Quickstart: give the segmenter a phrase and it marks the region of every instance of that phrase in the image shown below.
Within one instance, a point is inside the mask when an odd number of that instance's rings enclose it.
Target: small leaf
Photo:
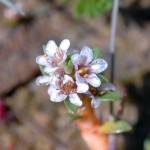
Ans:
[[[65,5],[69,3],[70,0],[63,0],[63,4]]]
[[[109,92],[110,91],[116,91],[116,90],[115,86],[111,83],[105,83],[101,84],[101,86],[99,87],[99,91]]]
[[[76,17],[84,16],[88,16],[93,17],[99,16],[110,10],[112,7],[112,0],[85,0],[87,1],[83,0],[77,0],[76,4],[75,5],[75,13]]]
[[[120,97],[116,92],[112,91],[110,92],[108,92],[100,96],[100,100],[103,101],[115,101],[120,100]]]
[[[97,48],[93,48],[94,57],[95,59],[100,57],[101,55],[101,49]]]
[[[68,113],[67,114],[71,119],[73,121],[77,120],[82,118],[82,116],[76,114]]]
[[[150,150],[150,137],[148,138],[144,141],[144,150]]]
[[[107,83],[109,81],[106,77],[101,74],[98,75],[98,76],[100,79],[102,83]]]
[[[75,113],[77,111],[78,107],[70,102],[67,98],[64,102],[66,107],[70,113]]]
[[[66,60],[65,63],[65,71],[67,74],[71,74],[73,69],[73,65],[71,59],[71,55],[68,55]]]
[[[117,134],[131,131],[132,129],[131,125],[129,124],[125,121],[116,121],[112,120],[110,121],[109,121],[105,123],[100,127],[100,131],[106,134]]]

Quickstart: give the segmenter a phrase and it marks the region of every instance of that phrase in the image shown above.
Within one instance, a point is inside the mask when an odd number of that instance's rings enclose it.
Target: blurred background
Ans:
[[[21,0],[7,1],[1,0],[0,7],[0,150],[89,150],[82,139],[78,130],[71,122],[70,118],[66,114],[66,109],[63,104],[50,103],[46,87],[38,87],[35,83],[35,78],[41,74],[35,60],[36,56],[43,54],[42,47],[49,39],[53,39],[59,43],[62,39],[67,38],[71,40],[71,48],[80,49],[86,45],[95,48],[100,48],[105,59],[109,61],[109,51],[108,51],[110,35],[110,21],[112,1],[101,0],[97,1],[87,0],[76,0],[72,1],[66,0]],[[133,127],[132,132],[115,136],[116,140],[117,150],[150,150],[150,144],[149,140],[150,134],[150,0],[122,0],[120,2],[117,35],[116,67],[115,70],[115,82],[117,86],[117,90],[125,95],[122,102],[116,105],[115,110],[120,110],[119,118],[127,120]],[[103,104],[97,109],[99,116],[103,116],[104,121],[108,117],[108,104]],[[107,71],[106,76],[110,75]]]

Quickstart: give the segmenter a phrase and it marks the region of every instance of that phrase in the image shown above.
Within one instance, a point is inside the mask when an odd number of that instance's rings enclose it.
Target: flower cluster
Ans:
[[[39,85],[43,84],[48,85],[48,93],[50,97],[50,100],[54,102],[59,102],[63,101],[68,98],[71,103],[77,106],[82,106],[82,102],[81,95],[84,94],[88,95],[91,99],[92,105],[97,105],[100,101],[96,98],[95,94],[98,88],[100,88],[101,84],[101,80],[98,75],[104,71],[107,67],[107,62],[103,59],[97,58],[99,59],[94,59],[94,55],[92,49],[88,48],[90,47],[85,47],[81,49],[80,53],[75,53],[69,56],[67,52],[70,46],[70,41],[67,39],[65,39],[60,43],[59,48],[54,41],[50,40],[47,44],[44,49],[44,55],[39,56],[36,58],[36,62],[40,67],[42,71],[43,75],[37,78],[36,82]],[[66,62],[69,60],[72,64],[71,71],[68,73],[65,68]]]

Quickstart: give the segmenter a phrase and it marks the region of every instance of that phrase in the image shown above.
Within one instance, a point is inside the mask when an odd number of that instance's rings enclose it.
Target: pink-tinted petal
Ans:
[[[87,92],[89,88],[88,84],[84,83],[77,83],[77,93],[86,93]]]
[[[65,61],[67,57],[67,55],[68,54],[64,53],[62,59],[62,61],[60,61],[60,64],[63,64]]]
[[[60,86],[60,83],[61,81],[59,77],[53,75],[52,77],[51,75],[51,78],[50,85],[54,87],[54,88],[58,88],[59,90]]]
[[[73,54],[71,58],[72,62],[75,66],[78,65],[80,57],[81,56],[77,53],[75,54]]]
[[[75,53],[77,54],[72,55],[72,63],[74,64],[76,71],[78,68],[78,66],[84,66],[86,61],[87,60],[85,56],[80,56],[82,55]]]
[[[36,84],[39,85],[45,84],[46,85],[50,84],[50,79],[51,81],[50,77],[46,76],[41,76],[36,79]]]
[[[64,101],[67,97],[67,95],[63,94],[62,91],[56,89],[52,87],[49,87],[48,91],[49,97],[50,95],[50,100],[54,102],[59,102]]]
[[[64,75],[63,84],[65,84],[70,81],[73,82],[74,82],[71,76],[67,75]]]
[[[53,57],[55,54],[58,48],[56,44],[53,40],[52,40],[48,41],[48,42],[45,48],[45,52],[48,56]]]
[[[70,41],[68,39],[64,39],[60,44],[59,48],[60,48],[65,54],[70,46]]]
[[[45,67],[44,70],[45,73],[51,74],[55,72],[58,68],[59,67]]]
[[[97,74],[92,73],[94,74],[90,74],[86,77],[85,81],[86,79],[86,83],[87,82],[94,87],[99,87],[101,83],[100,79],[95,75]]]
[[[59,76],[60,77],[64,76],[64,72],[65,74],[64,70],[65,71],[63,67],[58,67],[56,71],[55,70],[55,75]]]
[[[49,64],[48,63],[46,57],[43,55],[36,57],[36,62],[37,64],[45,66]]]
[[[87,58],[86,59],[84,63],[85,64],[87,65],[88,64],[92,61],[93,57],[93,53],[92,49],[89,48],[89,47],[86,47],[82,48],[80,53],[81,57],[85,58],[83,57]]]
[[[77,71],[75,74],[76,83],[78,84],[79,83],[84,83],[85,81],[86,80],[82,77],[80,75]]]
[[[108,65],[107,62],[103,59],[97,59],[93,61],[90,67],[90,71],[97,74],[98,73],[100,73],[104,71],[104,69],[105,71]]]
[[[75,105],[78,106],[82,106],[82,101],[81,101],[79,96],[75,93],[74,94],[70,94],[69,97],[70,102]]]

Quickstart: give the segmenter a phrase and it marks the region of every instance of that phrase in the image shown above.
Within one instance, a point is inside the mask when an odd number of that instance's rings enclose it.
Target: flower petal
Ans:
[[[101,83],[100,79],[95,75],[97,74],[92,73],[94,74],[89,74],[85,79],[88,83],[94,87],[99,87]]]
[[[77,66],[79,61],[80,55],[77,53],[76,53],[72,55],[71,58],[72,63],[76,66],[76,64]]]
[[[77,93],[86,93],[87,92],[89,88],[88,84],[84,83],[77,83]]]
[[[77,94],[73,93],[75,94],[70,94],[69,97],[70,102],[75,105],[80,106],[82,106],[82,102]]]
[[[65,54],[70,46],[70,41],[68,39],[64,39],[60,44],[59,48],[60,48]]]
[[[63,55],[62,61],[60,61],[60,64],[63,64],[67,58],[67,54],[65,52]]]
[[[58,48],[56,44],[53,40],[52,40],[48,41],[48,42],[45,48],[45,52],[48,56],[53,57],[56,52]]]
[[[45,73],[52,74],[59,68],[57,67],[45,67],[44,70]]]
[[[67,75],[64,75],[63,84],[64,84],[70,81],[73,82],[74,82],[71,76]]]
[[[104,71],[104,69],[105,71],[108,65],[107,62],[103,59],[97,59],[93,61],[90,67],[90,71],[97,74],[98,73],[100,73]]]
[[[83,63],[87,65],[88,64],[92,61],[93,57],[93,53],[92,49],[91,49],[88,47],[84,47],[83,49],[82,47],[80,54],[82,57],[86,57],[86,61]]]
[[[94,108],[98,108],[100,106],[101,102],[99,98],[94,98],[94,96],[91,102],[92,107]]]
[[[80,75],[77,71],[75,74],[76,83],[78,84],[79,83],[84,83],[85,81],[85,79],[81,76]]]
[[[46,57],[43,55],[36,57],[36,62],[37,64],[45,66],[49,64],[48,63]]]
[[[50,97],[50,100],[54,102],[59,102],[64,101],[67,97],[67,95],[63,94],[62,91],[56,89],[52,87],[49,87],[48,89],[48,93]]]
[[[49,78],[51,77],[45,76],[41,76],[37,78],[36,81],[37,86],[38,85],[45,84],[46,85],[50,84],[51,79]]]
[[[71,56],[73,57],[71,59],[73,64],[74,64],[76,71],[78,68],[78,66],[84,66],[87,59],[86,60],[86,56],[83,56],[77,53]]]
[[[85,79],[84,78],[80,76],[78,72],[76,72],[75,75],[77,87],[77,93],[83,93],[87,92],[89,88],[88,84],[85,83]]]
[[[60,86],[60,82],[61,82],[60,78],[56,76],[52,76],[51,78],[50,85],[57,89],[58,88],[59,90]]]

